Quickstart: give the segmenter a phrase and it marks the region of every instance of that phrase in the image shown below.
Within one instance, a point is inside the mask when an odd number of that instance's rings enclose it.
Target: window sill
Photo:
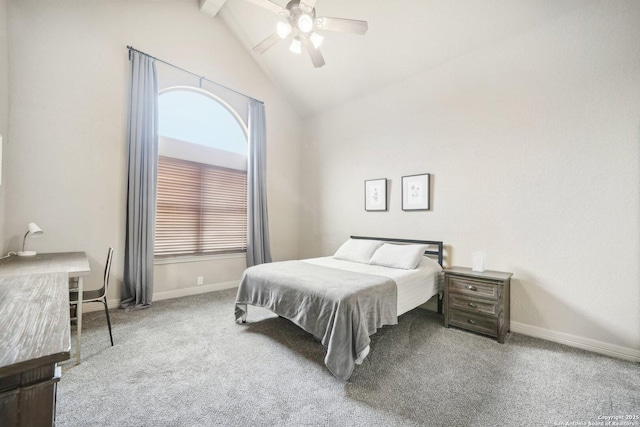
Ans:
[[[154,259],[154,265],[174,264],[181,263],[186,263],[207,261],[229,259],[241,258],[246,259],[246,252],[239,252],[237,253],[233,253],[210,255],[206,255],[184,256],[174,257],[158,258]]]

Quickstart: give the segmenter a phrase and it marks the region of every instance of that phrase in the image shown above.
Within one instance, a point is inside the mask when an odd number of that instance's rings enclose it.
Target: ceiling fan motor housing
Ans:
[[[290,24],[304,34],[308,34],[312,32],[315,26],[315,19],[316,13],[315,8],[311,8],[300,3],[300,0],[292,0],[287,4],[286,9],[289,10],[289,18]]]

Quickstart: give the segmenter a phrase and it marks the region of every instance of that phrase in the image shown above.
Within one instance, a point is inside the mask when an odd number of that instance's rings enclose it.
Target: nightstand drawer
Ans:
[[[449,324],[451,325],[460,327],[465,329],[482,333],[494,336],[497,336],[498,330],[498,319],[480,316],[455,310],[449,310]]]
[[[474,313],[479,313],[493,316],[497,316],[499,304],[498,301],[494,301],[470,297],[465,295],[451,294],[449,297],[449,308],[452,309],[462,310]]]
[[[451,293],[458,293],[466,295],[483,297],[497,299],[498,297],[498,285],[489,283],[485,281],[481,281],[467,278],[450,276],[448,279],[448,291]]]

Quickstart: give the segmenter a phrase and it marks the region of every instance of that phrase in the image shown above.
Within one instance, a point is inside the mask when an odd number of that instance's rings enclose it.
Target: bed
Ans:
[[[248,305],[263,307],[291,321],[312,335],[328,348],[324,363],[333,375],[346,381],[351,375],[356,365],[361,363],[370,351],[370,338],[381,326],[397,324],[399,316],[423,304],[439,293],[437,312],[441,313],[443,243],[438,241],[412,240],[351,236],[333,256],[294,261],[277,262],[251,267],[244,271],[237,294],[235,308],[236,321],[247,322]]]

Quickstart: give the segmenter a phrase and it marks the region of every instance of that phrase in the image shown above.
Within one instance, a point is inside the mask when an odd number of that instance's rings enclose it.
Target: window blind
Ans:
[[[247,172],[167,157],[160,156],[158,166],[157,201],[155,243],[155,256],[170,256],[192,254],[209,254],[235,252],[245,252],[247,245]]]

